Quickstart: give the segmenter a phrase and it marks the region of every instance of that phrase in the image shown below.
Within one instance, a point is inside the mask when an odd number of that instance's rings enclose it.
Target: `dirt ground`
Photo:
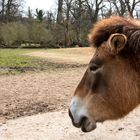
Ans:
[[[2,122],[5,120],[10,119],[14,119],[18,117],[25,116],[29,116],[34,114],[48,112],[53,111],[57,111],[62,109],[66,109],[69,103],[70,98],[77,84],[84,72],[85,68],[74,68],[66,71],[62,71],[46,73],[45,73],[23,74],[14,76],[1,76],[0,79],[0,122]]]
[[[98,128],[94,131],[90,133],[86,134],[82,133],[80,130],[73,127],[66,111],[68,107],[70,100],[75,88],[82,76],[86,68],[84,67],[77,68],[71,68],[66,70],[58,71],[47,72],[37,73],[31,73],[18,75],[4,76],[0,76],[0,140],[123,140],[121,139],[130,140],[140,140],[140,108],[136,109],[135,111],[125,118],[121,120],[105,122],[104,124],[98,124]],[[86,60],[80,62],[85,63],[89,61],[89,56]],[[63,58],[63,62],[68,61],[68,57]],[[40,53],[36,56],[43,56]]]

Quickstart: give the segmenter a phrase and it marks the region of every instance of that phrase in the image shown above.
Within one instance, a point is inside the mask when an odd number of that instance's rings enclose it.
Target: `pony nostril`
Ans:
[[[81,127],[87,118],[88,117],[82,116],[81,117],[79,120],[79,122],[74,124],[74,126],[78,127],[79,129]]]
[[[87,118],[86,116],[83,116],[80,121],[81,126]]]
[[[74,119],[70,110],[69,108],[68,113],[73,123]]]

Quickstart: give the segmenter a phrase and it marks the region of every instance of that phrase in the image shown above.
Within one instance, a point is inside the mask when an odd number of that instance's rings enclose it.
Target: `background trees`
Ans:
[[[0,0],[0,10],[1,8],[0,13],[0,21],[4,22],[8,22],[18,20],[22,17],[21,12],[22,14],[22,6],[24,2],[23,0]]]
[[[22,9],[24,4],[24,0],[0,0],[0,46],[11,47],[13,46],[16,47],[26,46],[24,44],[29,47],[62,47],[83,46],[88,46],[87,39],[87,35],[92,26],[99,20],[114,15],[125,16],[127,17],[140,18],[140,0],[82,0],[58,0],[57,3],[56,11],[44,11],[41,9],[36,9],[34,13],[29,7],[27,16],[23,16],[23,11]]]

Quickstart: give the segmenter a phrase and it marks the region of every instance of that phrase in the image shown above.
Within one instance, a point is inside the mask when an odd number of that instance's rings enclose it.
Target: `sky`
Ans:
[[[54,10],[55,7],[56,9],[56,6],[57,0],[25,0],[25,9],[24,7],[25,11],[27,11],[29,6],[30,6],[31,9],[35,10],[36,8],[41,9],[45,10],[43,11]]]

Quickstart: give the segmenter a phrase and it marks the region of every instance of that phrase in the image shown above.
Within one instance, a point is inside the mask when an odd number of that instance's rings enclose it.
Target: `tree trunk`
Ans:
[[[2,23],[4,21],[5,17],[5,0],[2,0]]]
[[[62,23],[63,17],[63,0],[58,0],[58,8],[57,19],[57,23],[60,24]]]

